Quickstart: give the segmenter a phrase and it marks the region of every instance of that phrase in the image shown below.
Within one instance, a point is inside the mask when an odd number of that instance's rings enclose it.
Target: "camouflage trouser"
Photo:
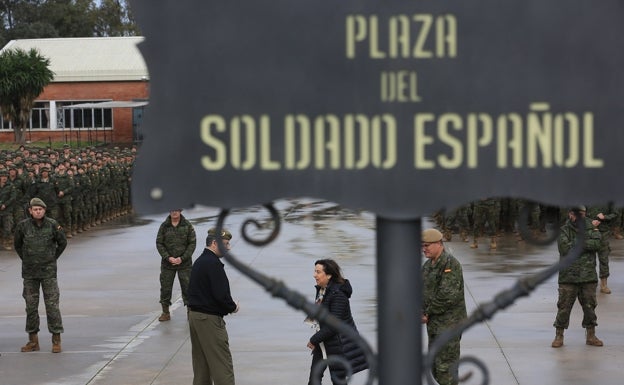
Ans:
[[[53,205],[48,204],[48,206],[46,209],[46,216],[55,220],[60,221],[60,217],[59,219],[60,214],[60,210],[58,205],[57,204],[52,206]]]
[[[599,271],[599,278],[606,278],[610,276],[609,269],[609,255],[611,250],[609,243],[603,243],[600,250],[598,251]]]
[[[187,290],[189,285],[191,272],[191,268],[177,270],[161,267],[160,280],[160,303],[167,306],[171,305],[172,291],[176,273],[177,273],[182,295],[184,305],[187,305]]]
[[[128,188],[123,188],[121,194],[121,200],[122,208],[125,208],[129,206],[130,202],[130,193]]]
[[[13,224],[14,226],[12,211],[5,213],[2,215],[0,215],[0,219],[1,231],[2,239],[7,241],[11,239],[12,238]]]
[[[61,333],[64,331],[59,306],[59,301],[60,295],[57,280],[57,278],[48,278],[44,279],[23,279],[23,295],[26,305],[26,326],[25,331],[28,333],[35,333],[39,331],[40,319],[38,310],[40,294],[40,285],[43,292],[45,305],[48,329],[50,333]]]
[[[444,228],[450,230],[455,225],[457,226],[460,232],[468,232],[470,228],[469,215],[469,209],[466,205],[458,208],[449,215],[445,217],[445,221]]]
[[[72,225],[72,205],[71,200],[67,200],[69,201],[64,201],[59,204],[59,216],[58,221],[65,230],[66,232],[71,231]]]
[[[73,202],[71,214],[72,227],[77,229],[82,227],[85,222],[84,217],[85,219],[85,206],[81,199],[82,198],[77,198],[72,201]]]
[[[528,220],[527,227],[532,230],[539,230],[540,222],[540,207],[538,204],[520,199],[521,200],[516,200],[517,221]],[[524,210],[528,210],[529,212],[525,214]],[[567,210],[565,214],[567,215]]]
[[[475,205],[473,212],[473,234],[476,239],[485,231],[485,225],[487,221],[489,231],[486,233],[490,236],[494,236],[498,231],[499,225],[500,205]]]
[[[555,321],[553,325],[556,328],[568,329],[571,311],[577,297],[584,313],[582,324],[582,328],[595,327],[597,324],[597,318],[595,311],[597,304],[596,296],[597,282],[591,283],[567,284],[559,284],[557,306],[558,310]]]
[[[24,204],[20,203],[16,203],[16,204],[13,211],[13,227],[22,220],[26,218],[27,216],[26,212],[28,211],[24,209]]]
[[[435,355],[432,371],[433,376],[439,385],[458,385],[458,363],[460,356],[460,344],[461,336],[452,339]],[[429,334],[429,346],[430,348],[438,335]]]

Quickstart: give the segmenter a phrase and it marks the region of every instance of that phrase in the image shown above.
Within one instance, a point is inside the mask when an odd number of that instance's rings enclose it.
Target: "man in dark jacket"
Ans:
[[[206,239],[206,248],[193,264],[188,292],[189,324],[192,349],[192,360],[194,376],[193,385],[213,384],[218,385],[235,385],[232,357],[229,347],[229,340],[223,317],[228,314],[235,313],[239,310],[239,305],[231,297],[229,282],[223,264],[220,260],[222,255],[217,242],[221,242],[228,249],[232,235],[225,229],[218,235],[216,229],[211,228]]]
[[[603,342],[595,336],[595,327],[597,323],[597,317],[595,311],[597,305],[596,292],[598,281],[596,270],[596,253],[601,249],[602,237],[598,228],[599,220],[585,220],[586,209],[583,205],[570,210],[567,222],[562,226],[558,240],[558,249],[562,259],[566,257],[577,241],[576,221],[585,221],[585,238],[581,255],[569,266],[560,270],[558,280],[558,288],[557,315],[553,325],[556,329],[556,335],[551,345],[554,349],[562,346],[564,329],[568,328],[572,309],[577,297],[584,313],[582,325],[586,330],[586,344],[593,346],[603,346]]]
[[[30,352],[39,350],[38,334],[40,322],[38,311],[40,286],[43,292],[49,333],[52,333],[53,353],[61,352],[61,342],[60,333],[64,332],[59,305],[59,291],[57,279],[57,260],[66,247],[67,241],[62,227],[53,219],[46,217],[46,205],[40,198],[31,198],[29,211],[32,218],[25,219],[17,225],[14,238],[14,247],[22,262],[23,294],[26,304],[26,331],[29,335],[29,342],[21,348],[21,352]]]
[[[464,284],[462,267],[457,259],[445,250],[442,240],[443,234],[435,229],[426,229],[422,235],[422,245],[423,253],[427,260],[422,267],[424,289],[423,298],[424,305],[422,322],[427,325],[429,347],[442,332],[454,326],[467,318],[467,313],[464,292]],[[457,364],[460,357],[460,345],[461,335],[449,341],[436,355],[432,370],[434,378],[441,385],[454,385],[458,383],[458,377]]]
[[[191,223],[181,214],[182,209],[174,209],[161,225],[157,234],[156,242],[156,246],[161,258],[160,287],[160,301],[162,308],[162,313],[158,321],[170,321],[170,313],[169,308],[171,304],[172,293],[172,289],[176,274],[177,273],[184,305],[188,306],[187,291],[190,279],[192,264],[192,256],[196,247],[196,233]]]

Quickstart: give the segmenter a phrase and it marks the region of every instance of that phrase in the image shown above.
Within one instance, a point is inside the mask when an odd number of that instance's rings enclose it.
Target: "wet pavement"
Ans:
[[[159,322],[159,259],[155,247],[155,236],[164,214],[132,220],[122,218],[109,222],[69,240],[68,248],[59,261],[59,284],[65,329],[62,354],[52,354],[42,305],[41,352],[19,353],[28,336],[24,331],[24,305],[21,293],[20,262],[15,252],[0,251],[0,323],[0,385],[38,384],[97,385],[111,384],[188,384],[192,383],[191,350],[185,309],[176,282],[171,322]],[[490,370],[490,383],[496,385],[553,385],[620,384],[621,358],[624,348],[622,295],[624,290],[624,241],[613,241],[609,284],[614,294],[599,294],[597,335],[606,343],[602,349],[585,345],[579,304],[575,306],[563,348],[551,349],[557,288],[555,275],[529,295],[485,322],[466,331],[462,340],[462,353],[480,358]],[[340,210],[332,203],[279,201],[277,205],[284,219],[281,233],[273,243],[263,247],[254,247],[237,238],[232,239],[232,252],[236,258],[312,298],[314,281],[312,275],[314,261],[322,257],[336,258],[354,287],[352,306],[358,329],[375,350],[376,346],[376,299],[374,214]],[[311,359],[306,343],[312,331],[303,323],[304,315],[275,298],[226,263],[234,298],[240,301],[241,312],[226,317],[238,385],[293,385],[306,383]],[[464,265],[467,304],[470,312],[480,303],[489,302],[495,294],[512,286],[520,278],[544,268],[558,259],[556,245],[540,246],[518,243],[510,236],[501,240],[497,250],[489,251],[485,242],[476,250],[455,239],[446,245]],[[182,213],[194,223],[198,236],[197,256],[202,248],[206,230],[216,223],[217,209],[200,207]],[[232,212],[225,225],[235,232],[246,219],[267,217],[259,207],[248,210]],[[365,372],[356,375],[351,384],[365,384]],[[478,384],[479,374],[475,372],[469,384]]]

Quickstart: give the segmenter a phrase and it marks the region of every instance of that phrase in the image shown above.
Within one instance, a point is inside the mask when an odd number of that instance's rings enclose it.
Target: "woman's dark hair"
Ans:
[[[331,259],[323,259],[315,261],[315,265],[319,265],[323,266],[324,271],[327,275],[331,275],[331,281],[338,283],[344,283],[345,279],[342,275],[341,269],[339,265],[335,261]]]

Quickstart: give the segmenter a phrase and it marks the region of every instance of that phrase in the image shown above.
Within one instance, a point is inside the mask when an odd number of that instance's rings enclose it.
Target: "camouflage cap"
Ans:
[[[577,205],[579,206],[574,206],[570,208],[570,211],[574,211],[585,212],[587,211],[586,206],[582,205]]]
[[[43,200],[39,198],[35,197],[30,200],[30,207],[37,206],[44,207],[42,208],[47,208],[47,207]]]
[[[232,238],[232,234],[227,230],[222,228],[221,237],[222,238],[226,240],[231,240]],[[215,228],[210,228],[207,233],[209,237],[217,239],[217,229]]]
[[[427,243],[432,243],[441,241],[443,237],[442,233],[436,229],[430,228],[431,229],[427,229],[422,232],[422,242]]]

